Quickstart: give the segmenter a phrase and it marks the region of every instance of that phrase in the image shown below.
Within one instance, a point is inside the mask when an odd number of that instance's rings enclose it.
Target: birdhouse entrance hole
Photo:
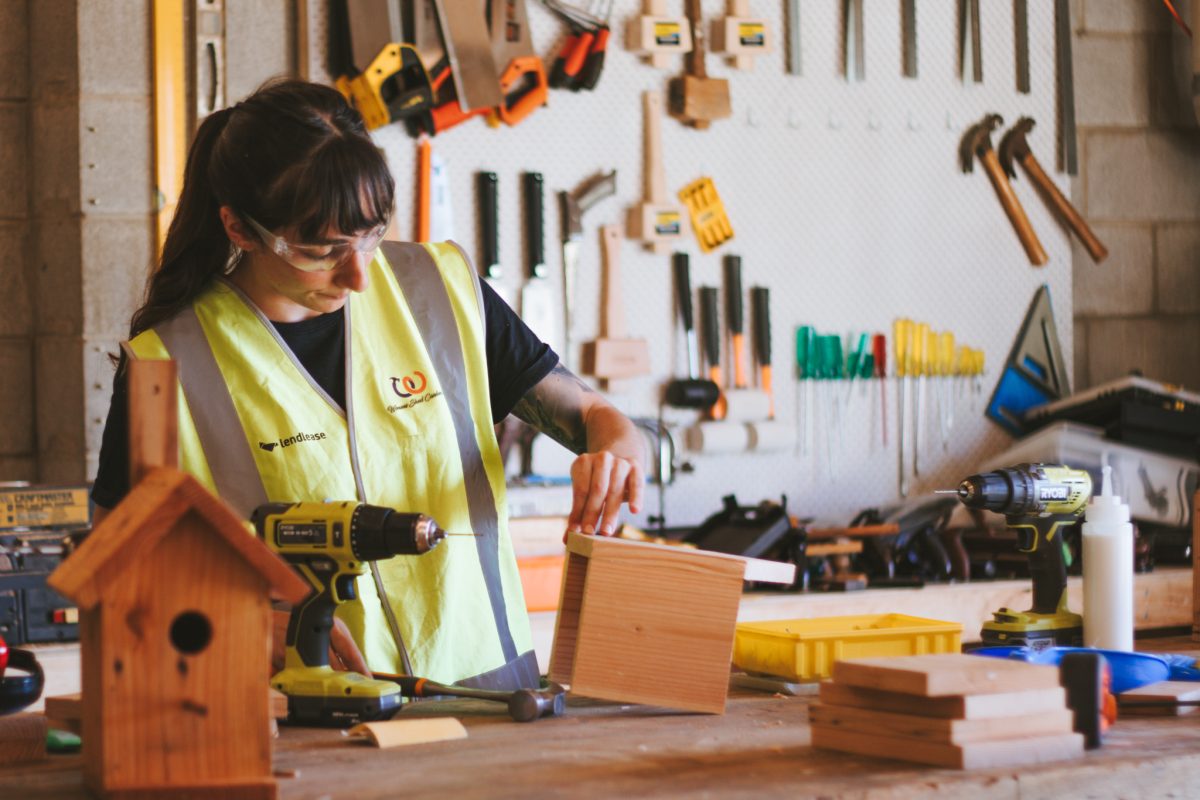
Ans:
[[[175,618],[170,627],[170,641],[177,650],[185,654],[192,654],[199,653],[207,647],[212,637],[212,629],[208,617],[198,611],[188,611],[180,614]]]

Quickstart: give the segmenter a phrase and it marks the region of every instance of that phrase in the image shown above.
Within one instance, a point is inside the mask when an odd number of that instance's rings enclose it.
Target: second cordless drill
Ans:
[[[251,517],[258,536],[308,581],[315,591],[292,610],[287,629],[285,668],[271,678],[270,685],[288,697],[288,722],[339,727],[390,717],[401,705],[401,689],[395,682],[371,679],[354,672],[335,671],[329,664],[330,635],[336,606],[356,598],[356,579],[368,571],[367,562],[402,555],[420,555],[436,547],[447,536],[434,520],[424,514],[404,513],[386,507],[350,502],[305,502],[297,503],[271,503],[258,507]]]
[[[970,508],[990,510],[1005,515],[1008,527],[1017,533],[1019,551],[1028,554],[1033,588],[1033,607],[1024,612],[1003,608],[993,614],[994,619],[984,623],[981,636],[984,643],[1040,646],[1055,645],[1082,645],[1082,617],[1067,608],[1067,573],[1063,545],[1063,531],[1078,521],[1092,493],[1092,480],[1088,472],[1061,465],[1037,464],[1020,464],[1016,466],[970,476],[961,482],[957,491],[960,501]]]

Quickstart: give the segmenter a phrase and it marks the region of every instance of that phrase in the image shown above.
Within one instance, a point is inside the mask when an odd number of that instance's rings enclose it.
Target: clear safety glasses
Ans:
[[[351,240],[325,244],[294,244],[272,233],[248,215],[241,215],[245,219],[273,252],[297,269],[308,272],[328,271],[334,269],[354,251],[362,253],[371,253],[378,247],[386,232],[387,225],[383,224],[364,235]]]

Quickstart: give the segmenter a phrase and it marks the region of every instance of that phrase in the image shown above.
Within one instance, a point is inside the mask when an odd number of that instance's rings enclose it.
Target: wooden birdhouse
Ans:
[[[568,559],[564,574],[550,668],[550,680],[569,685],[573,695],[712,713],[724,713],[739,603],[744,580],[790,584],[794,579],[795,565],[685,548],[571,533],[567,540]]]
[[[103,797],[161,796],[275,798],[266,683],[270,668],[271,592],[296,603],[308,594],[309,586],[254,536],[234,513],[190,476],[167,466],[151,470],[48,580],[54,589],[77,603],[80,613],[85,784]]]

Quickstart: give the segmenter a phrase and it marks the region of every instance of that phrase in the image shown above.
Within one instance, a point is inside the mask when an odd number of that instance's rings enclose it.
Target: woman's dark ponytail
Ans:
[[[148,281],[145,301],[131,319],[130,338],[172,316],[188,304],[208,283],[223,270],[229,255],[229,245],[219,214],[220,203],[210,182],[207,172],[217,142],[225,131],[234,109],[226,108],[210,114],[199,127],[188,156],[181,195],[164,243],[161,262]]]

